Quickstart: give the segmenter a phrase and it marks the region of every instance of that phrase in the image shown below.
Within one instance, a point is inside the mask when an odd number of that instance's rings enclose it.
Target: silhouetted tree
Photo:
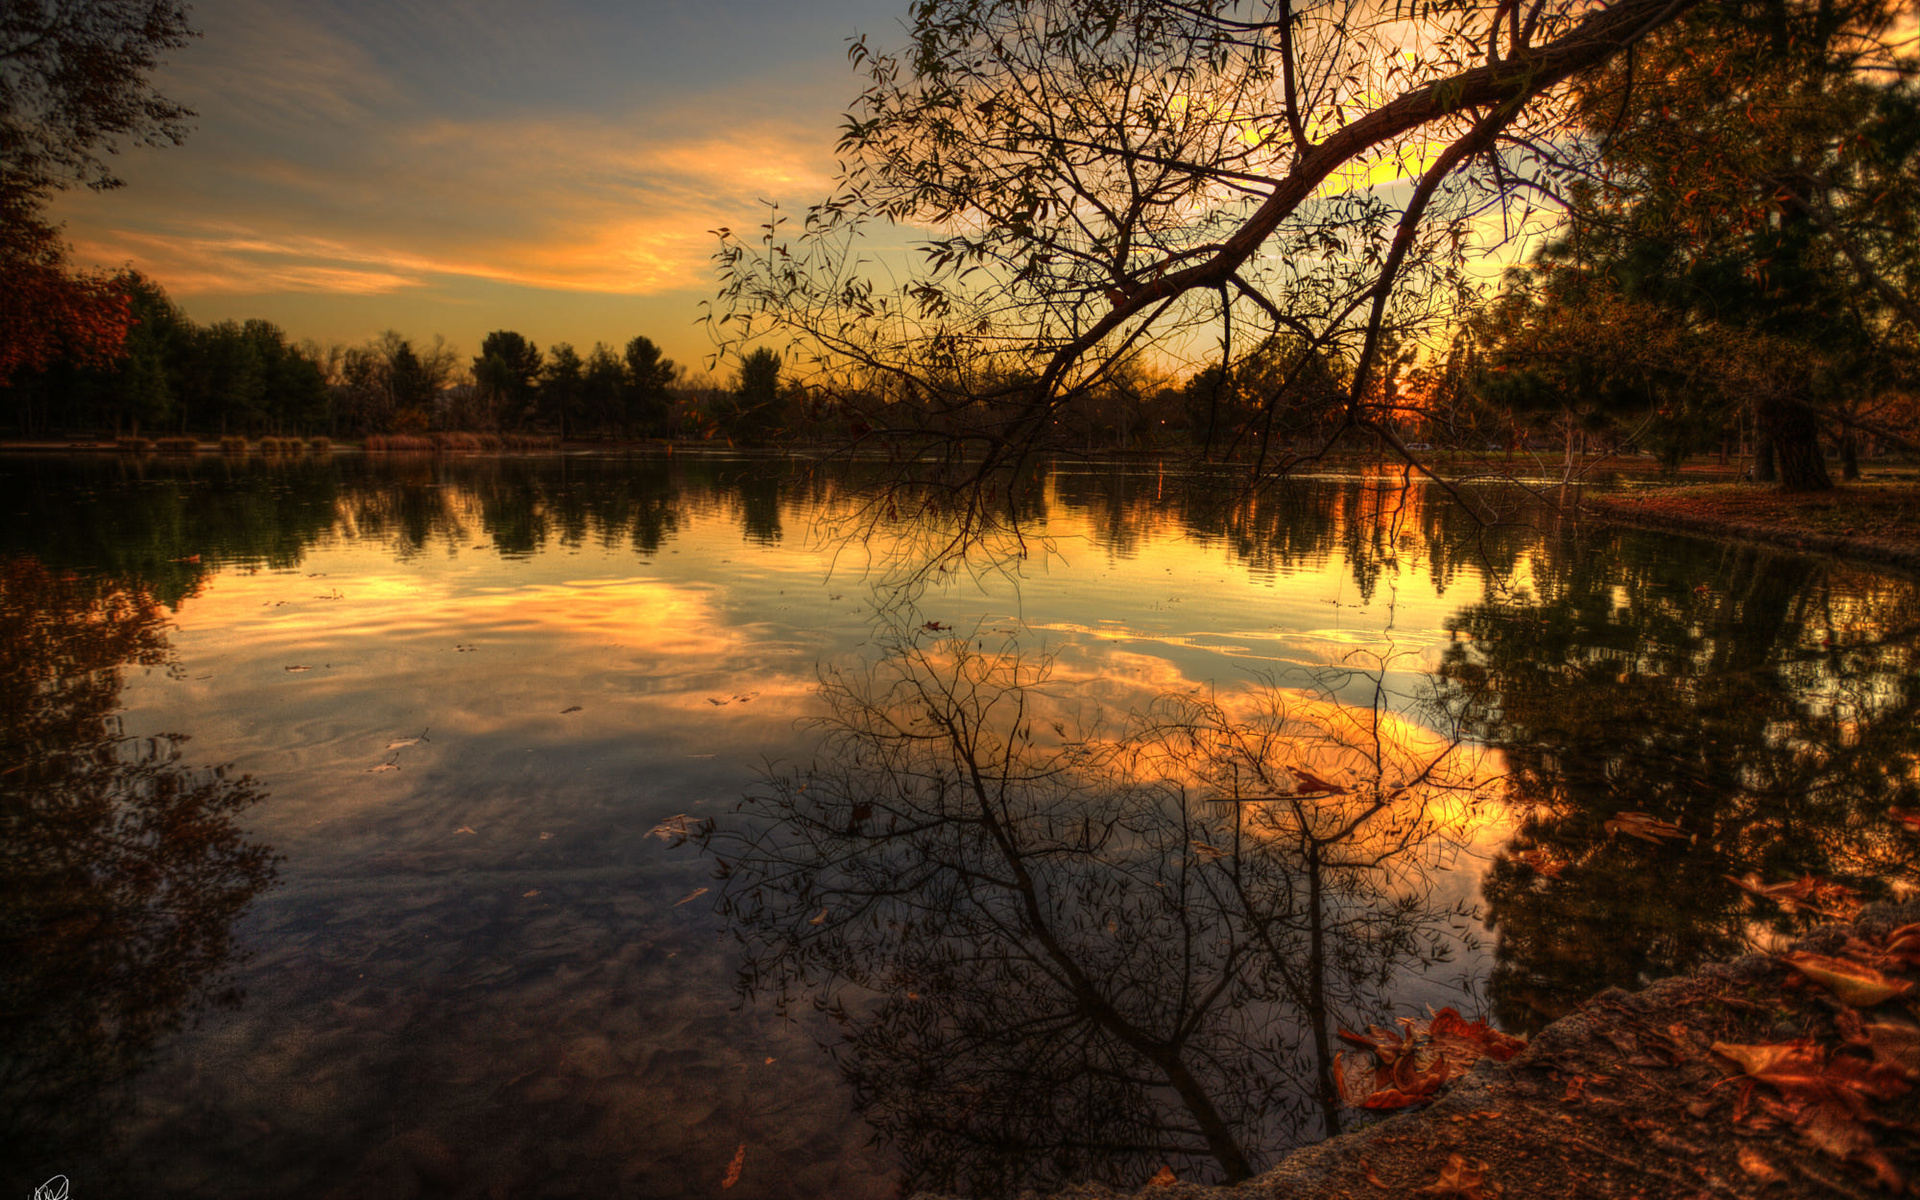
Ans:
[[[636,336],[627,343],[624,354],[627,390],[625,421],[635,431],[646,436],[657,436],[667,433],[672,400],[670,389],[680,373],[673,361],[664,357],[657,346],[645,336]]]

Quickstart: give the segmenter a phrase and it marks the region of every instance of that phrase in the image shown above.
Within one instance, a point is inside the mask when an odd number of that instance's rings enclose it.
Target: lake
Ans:
[[[5,1185],[19,1195],[58,1173],[86,1196],[890,1196],[920,1185],[995,1195],[1082,1177],[1136,1187],[1163,1164],[1202,1181],[1252,1169],[1363,1115],[1334,1101],[1336,1034],[1449,1006],[1524,1035],[1594,994],[1732,955],[1818,918],[1757,905],[1726,877],[1774,883],[1812,873],[1878,896],[1912,887],[1920,764],[1915,678],[1920,592],[1911,580],[1782,552],[1510,515],[1487,523],[1394,473],[1307,479],[1262,492],[1149,464],[1051,466],[1021,479],[982,526],[930,493],[874,491],[881,468],[735,455],[394,458],[345,454],[302,458],[0,457],[0,617],[4,699]]]

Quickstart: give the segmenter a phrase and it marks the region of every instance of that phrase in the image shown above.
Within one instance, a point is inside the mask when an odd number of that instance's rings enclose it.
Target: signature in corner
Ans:
[[[36,1188],[33,1194],[33,1200],[69,1200],[69,1182],[67,1176],[57,1175]]]

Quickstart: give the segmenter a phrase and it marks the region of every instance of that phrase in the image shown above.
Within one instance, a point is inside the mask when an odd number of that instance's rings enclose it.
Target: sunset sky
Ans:
[[[204,36],[174,53],[156,80],[162,92],[198,111],[194,133],[182,147],[132,150],[114,160],[128,186],[106,194],[68,193],[56,205],[79,263],[112,267],[129,263],[158,280],[197,322],[265,316],[297,339],[357,343],[391,327],[423,344],[439,333],[469,357],[491,329],[516,328],[543,346],[565,339],[580,349],[645,333],[683,365],[700,369],[711,349],[696,304],[713,293],[712,227],[750,228],[764,217],[763,198],[797,211],[830,190],[839,115],[859,89],[846,57],[847,38],[861,32],[882,46],[897,43],[906,0],[558,0],[538,6],[504,0],[194,0],[191,20]]]

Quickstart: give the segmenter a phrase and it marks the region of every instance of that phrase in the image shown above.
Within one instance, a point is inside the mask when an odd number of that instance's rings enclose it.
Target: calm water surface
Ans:
[[[1451,1003],[1526,1032],[1597,990],[1678,970],[1783,927],[1723,882],[1821,872],[1875,892],[1905,887],[1915,849],[1887,809],[1917,806],[1913,584],[1784,554],[1648,535],[1479,524],[1391,478],[1310,481],[1254,499],[1148,468],[1059,469],[1033,479],[1020,530],[908,579],[945,527],[900,518],[864,529],[858,478],[749,458],[390,461],[0,459],[0,635],[4,636],[5,971],[8,1189],[67,1174],[75,1196],[710,1196],[878,1197],[923,1184],[993,1193],[1080,1176],[1137,1185],[1164,1161],[1192,1179],[1266,1166],[1287,1146],[1351,1118],[1325,1097],[1331,1032]]]

